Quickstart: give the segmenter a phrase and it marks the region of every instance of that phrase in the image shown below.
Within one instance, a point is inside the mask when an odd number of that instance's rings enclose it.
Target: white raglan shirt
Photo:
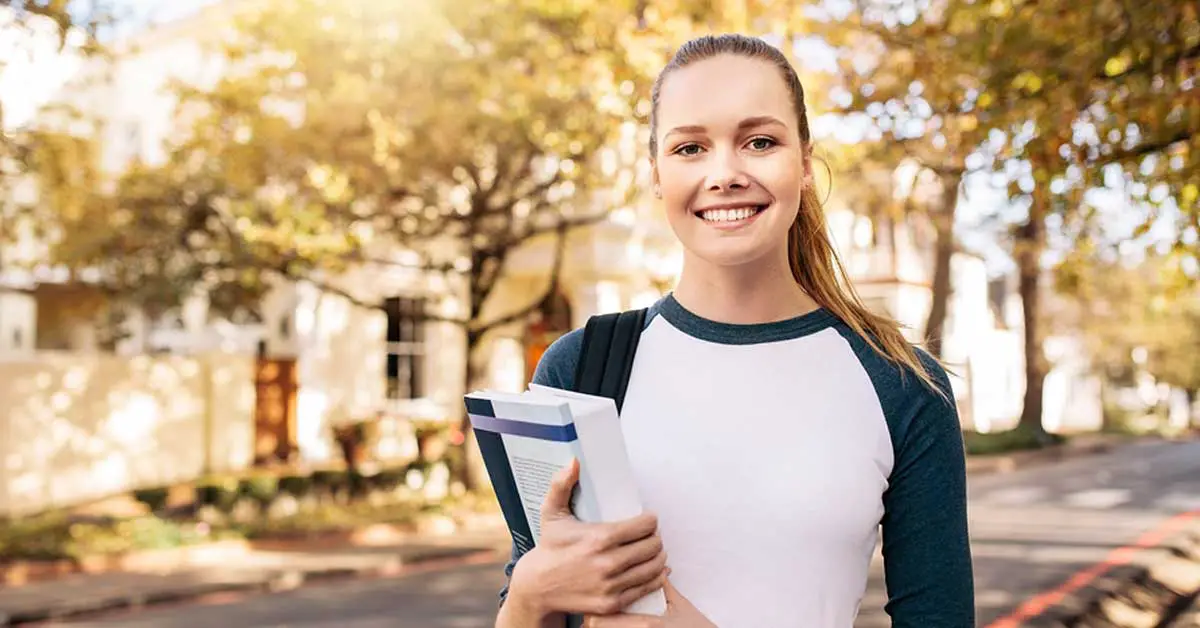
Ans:
[[[690,313],[669,295],[649,309],[620,416],[626,443],[645,507],[657,515],[674,586],[719,628],[852,628],[867,582],[869,565],[881,534],[893,626],[968,628],[974,626],[973,587],[966,519],[965,464],[959,423],[954,407],[909,372],[883,359],[841,321],[824,309],[775,323],[748,325],[719,324]],[[533,381],[571,390],[582,342],[581,329],[558,339],[543,357]],[[950,390],[945,373],[929,359],[942,390]],[[507,575],[520,555],[516,548]]]

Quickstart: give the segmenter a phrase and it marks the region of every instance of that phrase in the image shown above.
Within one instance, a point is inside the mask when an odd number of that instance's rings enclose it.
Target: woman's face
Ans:
[[[669,74],[661,87],[656,131],[658,144],[654,161],[654,178],[670,224],[688,253],[716,266],[739,266],[753,263],[786,261],[787,233],[797,214],[808,167],[807,152],[800,142],[797,116],[789,91],[778,69],[764,61],[726,54],[690,64]]]

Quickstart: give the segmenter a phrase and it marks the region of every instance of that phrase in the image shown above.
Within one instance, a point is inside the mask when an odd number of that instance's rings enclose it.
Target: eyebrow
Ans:
[[[786,127],[782,121],[772,116],[766,115],[761,116],[756,116],[744,119],[738,124],[738,130],[740,130],[773,124]],[[706,130],[704,126],[696,125],[675,127],[664,136],[664,139],[676,133],[701,133]]]

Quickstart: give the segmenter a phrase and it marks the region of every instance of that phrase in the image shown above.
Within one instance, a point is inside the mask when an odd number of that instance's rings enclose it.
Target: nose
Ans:
[[[745,190],[749,185],[749,177],[745,172],[741,160],[734,150],[713,151],[713,157],[710,161],[710,169],[705,182],[706,189],[711,192],[726,192],[736,190]]]

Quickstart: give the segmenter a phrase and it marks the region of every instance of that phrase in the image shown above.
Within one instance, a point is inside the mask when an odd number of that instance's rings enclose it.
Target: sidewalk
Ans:
[[[342,577],[365,577],[398,575],[415,568],[449,562],[457,563],[491,559],[506,555],[510,542],[503,530],[487,529],[440,536],[415,538],[396,543],[370,546],[318,546],[289,549],[247,549],[239,554],[226,550],[195,559],[187,567],[160,571],[150,570],[71,575],[57,580],[0,589],[0,626],[12,626],[41,621],[81,617],[114,610],[193,600],[217,593],[240,592],[270,592],[295,588],[308,583]]]
[[[1119,626],[1125,628],[1193,628],[1200,626],[1200,511],[1182,513],[1166,521],[1163,526],[1147,533],[1133,545],[1114,551],[1107,560],[1074,578],[1066,586],[1046,593],[1026,603],[1014,616],[1022,620],[1019,624],[1012,621],[995,625],[1043,628],[1066,626]],[[1027,607],[1038,612],[1021,613]]]
[[[1157,435],[1137,436],[1106,434],[1079,434],[1072,437],[1063,444],[1034,450],[1026,450],[1000,454],[968,455],[966,462],[967,473],[971,475],[1010,472],[1084,456],[1104,453],[1124,445],[1161,440],[1171,440]],[[1180,436],[1176,440],[1190,440],[1200,438],[1200,433]]]

